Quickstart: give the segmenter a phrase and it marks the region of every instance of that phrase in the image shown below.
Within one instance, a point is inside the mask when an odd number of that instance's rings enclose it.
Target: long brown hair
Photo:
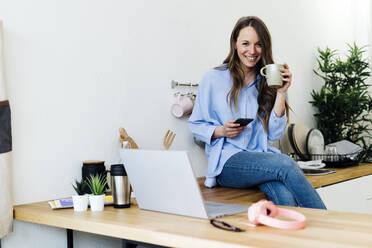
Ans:
[[[242,29],[249,26],[255,29],[262,44],[263,51],[262,56],[258,63],[256,65],[256,71],[259,72],[261,68],[268,64],[273,64],[274,62],[272,54],[272,46],[270,33],[262,20],[254,16],[246,16],[248,17],[243,17],[238,20],[231,34],[230,41],[230,52],[224,61],[222,66],[216,67],[216,69],[227,68],[229,69],[233,84],[227,95],[227,102],[230,102],[230,108],[234,105],[237,110],[238,108],[238,98],[244,83],[245,76],[243,68],[236,49],[236,45],[239,34]],[[257,116],[261,121],[266,132],[268,131],[269,118],[275,102],[276,96],[276,89],[268,87],[265,77],[261,77],[261,81],[256,86],[259,92],[257,100],[258,104]],[[286,100],[285,106],[287,117],[288,117],[289,106]]]

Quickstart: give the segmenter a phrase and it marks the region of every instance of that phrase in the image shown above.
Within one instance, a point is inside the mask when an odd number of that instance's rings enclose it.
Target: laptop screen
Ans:
[[[123,163],[134,191],[138,205],[142,209],[150,210],[203,218],[208,218],[199,187],[192,169],[192,167],[186,151],[143,150],[135,149],[120,149],[120,155]]]

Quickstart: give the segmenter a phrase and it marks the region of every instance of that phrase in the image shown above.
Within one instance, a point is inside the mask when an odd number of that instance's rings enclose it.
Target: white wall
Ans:
[[[67,196],[73,193],[71,182],[76,178],[80,178],[82,161],[90,159],[105,160],[107,166],[118,161],[118,127],[125,127],[141,148],[156,149],[161,148],[162,138],[168,128],[178,133],[172,148],[191,151],[195,171],[198,176],[205,175],[206,161],[202,150],[194,144],[185,119],[176,119],[170,115],[170,106],[173,100],[172,95],[175,91],[170,88],[170,80],[198,82],[206,71],[222,62],[228,51],[230,33],[237,19],[246,15],[257,15],[265,21],[272,34],[274,54],[277,62],[287,62],[294,74],[294,82],[289,92],[289,101],[295,112],[291,120],[314,126],[312,117],[313,109],[309,103],[311,90],[321,88],[321,81],[313,73],[317,47],[346,50],[346,42],[360,41],[371,44],[371,32],[364,22],[372,10],[368,0],[306,0],[220,1],[174,0],[149,1],[49,0],[1,0],[0,5],[0,17],[4,22],[6,76],[12,109],[13,127],[13,182],[15,205]],[[46,231],[37,225],[16,222],[15,232],[3,241],[3,247],[29,247],[32,242],[22,241],[21,237],[31,239],[46,239]],[[39,230],[40,236],[18,235],[18,228],[31,231]],[[55,235],[64,240],[62,232]]]

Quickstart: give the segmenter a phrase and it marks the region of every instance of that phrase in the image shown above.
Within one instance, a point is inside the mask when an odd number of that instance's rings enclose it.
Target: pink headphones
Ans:
[[[251,222],[255,224],[262,224],[282,229],[296,229],[305,228],[305,223],[306,217],[302,214],[298,212],[291,210],[276,207],[273,202],[265,200],[261,200],[256,203],[250,206],[248,210],[248,217]],[[280,216],[289,218],[295,221],[287,221],[275,219],[276,216]]]

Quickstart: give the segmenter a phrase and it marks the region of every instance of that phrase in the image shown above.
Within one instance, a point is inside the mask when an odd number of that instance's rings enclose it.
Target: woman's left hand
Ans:
[[[285,63],[283,64],[284,68],[281,69],[282,74],[283,78],[283,86],[277,89],[277,92],[282,94],[286,93],[286,92],[290,86],[292,81],[292,74],[290,70],[289,71],[289,66]]]

